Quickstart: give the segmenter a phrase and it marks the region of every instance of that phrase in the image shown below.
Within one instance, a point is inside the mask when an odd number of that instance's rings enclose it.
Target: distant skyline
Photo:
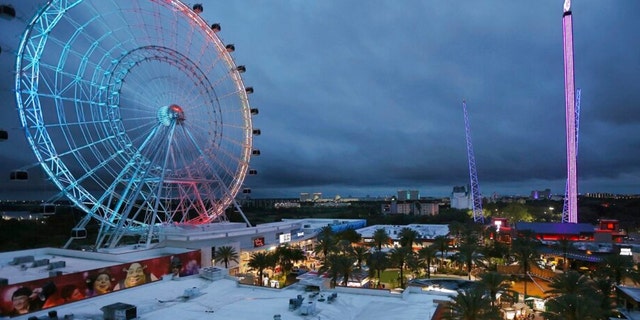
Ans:
[[[209,23],[219,22],[222,26],[220,37],[237,48],[233,55],[237,63],[248,66],[243,82],[256,89],[249,102],[261,112],[252,119],[263,134],[254,138],[254,147],[262,153],[251,160],[250,167],[259,173],[244,180],[253,198],[298,197],[301,192],[321,192],[326,198],[337,195],[358,197],[394,195],[398,190],[418,190],[422,196],[449,196],[454,186],[469,185],[462,101],[467,101],[481,194],[528,195],[533,190],[551,189],[552,194],[563,194],[566,180],[565,125],[562,42],[562,0],[529,2],[464,0],[455,2],[374,0],[364,3],[352,0],[331,2],[238,0],[231,2],[200,0],[204,7],[202,17]],[[578,162],[578,193],[640,194],[640,113],[637,106],[640,100],[640,45],[636,34],[640,27],[640,2],[633,0],[608,1],[584,0],[573,2],[576,86],[582,90]],[[10,170],[32,165],[36,161],[21,131],[13,93],[15,53],[27,22],[44,0],[7,0],[17,11],[18,19],[0,19],[0,28],[4,34],[0,41],[0,98],[5,109],[0,128],[9,131],[10,140],[0,142],[2,167],[7,171],[0,176],[0,198],[15,194],[46,195],[55,192],[36,168],[28,169],[33,178],[27,183],[8,180]]]

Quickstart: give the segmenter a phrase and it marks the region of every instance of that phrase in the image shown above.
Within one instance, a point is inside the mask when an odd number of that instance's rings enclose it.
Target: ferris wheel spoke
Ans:
[[[153,204],[153,209],[152,214],[149,214],[149,220],[146,221],[151,225],[154,225],[156,221],[160,220],[157,213],[160,205],[161,195],[162,191],[162,187],[165,182],[165,175],[166,171],[162,170],[160,173],[159,179],[156,184],[152,193],[154,195]],[[162,161],[162,168],[168,168],[168,162],[170,158],[171,153],[170,152],[176,125],[177,121],[181,120],[174,120],[170,126],[166,141],[166,149],[164,152],[164,158]]]
[[[192,146],[205,160],[205,164],[209,166],[209,168],[217,168],[224,170],[227,175],[232,175],[236,173],[229,171],[228,167],[219,162],[215,163],[218,158],[206,156],[206,154],[200,147],[196,142],[193,135],[190,131],[185,128],[184,132],[187,137],[192,144]],[[216,170],[212,170],[211,173],[215,178],[216,180],[215,184],[221,187],[221,188],[226,195],[231,194],[230,190],[225,186],[224,181]]]
[[[143,185],[141,182],[145,176],[150,173],[148,169],[151,162],[145,159],[141,152],[146,149],[148,145],[152,143],[155,132],[160,128],[156,126],[152,132],[147,137],[138,152],[130,157],[128,162],[112,181],[111,185],[106,188],[102,196],[102,197],[97,200],[101,203],[107,198],[112,199],[115,194],[118,194],[119,198],[115,206],[115,211],[120,211],[126,202],[131,204],[135,203],[135,199]],[[115,191],[123,184],[126,186],[121,190]],[[133,200],[127,202],[127,197],[134,197],[128,200]],[[125,215],[129,211],[123,211]]]

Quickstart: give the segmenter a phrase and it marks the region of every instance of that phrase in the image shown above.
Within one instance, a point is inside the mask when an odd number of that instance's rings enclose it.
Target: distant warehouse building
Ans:
[[[394,199],[389,203],[383,204],[381,210],[383,214],[394,214],[417,215],[437,215],[439,212],[439,203],[437,202],[423,200],[417,201],[407,201],[401,202]]]

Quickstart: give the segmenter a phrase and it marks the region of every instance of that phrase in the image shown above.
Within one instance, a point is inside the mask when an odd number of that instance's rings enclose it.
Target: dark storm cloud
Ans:
[[[258,175],[248,177],[244,183],[253,189],[253,196],[295,196],[300,192],[364,195],[394,194],[397,189],[418,189],[423,195],[446,196],[453,186],[469,184],[462,101],[466,98],[481,190],[487,195],[497,193],[528,194],[531,190],[549,188],[555,193],[563,193],[566,179],[564,90],[562,38],[562,1],[366,1],[271,1],[244,0],[228,2],[203,1],[205,20],[222,23],[221,39],[236,45],[235,62],[248,65],[244,83],[256,87],[250,103],[261,110],[253,124],[263,132],[253,143],[263,154],[251,160],[251,167],[258,170]],[[582,89],[579,158],[579,192],[637,193],[640,114],[637,110],[640,99],[640,44],[635,33],[639,28],[640,3],[634,0],[612,1],[583,0],[573,2],[576,86]],[[2,70],[6,72],[9,60],[3,57]]]

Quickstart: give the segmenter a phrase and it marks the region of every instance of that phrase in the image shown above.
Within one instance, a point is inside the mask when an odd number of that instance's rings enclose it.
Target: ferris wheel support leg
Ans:
[[[251,224],[243,212],[241,208],[235,199],[233,200],[233,204],[237,211],[240,213],[244,220],[248,228],[252,226]]]

